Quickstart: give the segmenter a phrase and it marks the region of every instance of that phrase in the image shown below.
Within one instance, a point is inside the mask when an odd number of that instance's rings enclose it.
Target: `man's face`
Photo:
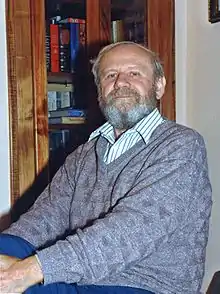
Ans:
[[[151,63],[146,51],[134,45],[121,45],[114,48],[110,51],[101,59],[100,68],[100,94],[99,101],[100,107],[106,118],[115,128],[122,129],[127,129],[131,127],[154,109],[156,105],[156,96],[155,87],[153,79],[153,71]]]

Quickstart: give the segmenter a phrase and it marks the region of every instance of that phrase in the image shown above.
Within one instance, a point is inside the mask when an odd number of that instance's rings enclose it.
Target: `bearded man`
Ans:
[[[155,54],[143,46],[130,42],[120,42],[108,46],[101,50],[93,66],[93,72],[98,91],[98,102],[107,122],[92,133],[88,141],[70,154],[47,188],[38,198],[33,206],[14,224],[0,236],[0,274],[1,278],[0,292],[50,293],[113,294],[129,293],[158,294],[199,294],[203,276],[211,206],[211,189],[208,173],[206,150],[203,138],[196,131],[168,120],[161,115],[156,107],[158,101],[164,94],[166,82],[162,66]]]

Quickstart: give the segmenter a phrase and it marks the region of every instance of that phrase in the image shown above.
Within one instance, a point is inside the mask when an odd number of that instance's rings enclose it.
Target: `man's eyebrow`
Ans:
[[[115,71],[118,69],[109,67],[107,68],[105,68],[101,70],[101,72],[112,71],[116,70]]]
[[[144,69],[147,67],[145,65],[139,64],[138,65],[134,65],[128,66],[128,69]]]
[[[107,68],[100,70],[100,75],[104,75],[108,73],[109,72],[113,72],[117,71],[117,69],[111,68]]]
[[[126,66],[126,69],[147,69],[147,66],[146,65],[138,64],[136,65],[132,65]],[[100,73],[103,73],[111,71],[116,71],[119,69],[117,68],[107,67],[109,68],[105,68],[101,70],[100,69]]]

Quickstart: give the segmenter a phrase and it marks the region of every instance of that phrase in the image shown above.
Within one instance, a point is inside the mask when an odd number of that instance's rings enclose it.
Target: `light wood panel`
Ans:
[[[24,193],[33,182],[35,178],[35,164],[33,161],[35,153],[34,122],[33,107],[34,109],[33,96],[32,67],[32,52],[31,41],[30,18],[30,4],[29,0],[24,0],[18,1],[8,0],[7,7],[7,23],[8,45],[8,60],[9,82],[9,103],[10,111],[11,133],[11,169],[12,203]]]
[[[8,0],[6,9],[8,57],[8,72],[9,94],[10,122],[11,148],[11,202],[13,204],[30,189],[39,174],[47,163],[48,159],[48,136],[46,92],[46,73],[44,43],[44,1],[40,0],[36,1],[32,0],[20,0],[18,1]]]
[[[43,169],[47,168],[46,166],[48,162],[49,153],[48,138],[48,121],[47,90],[47,73],[45,63],[46,65],[45,44],[45,26],[46,28],[44,12],[45,10],[44,4],[44,0],[31,0],[31,34],[32,36],[31,41],[32,49],[33,71],[33,88],[34,110],[34,115],[35,119],[34,124],[34,132],[36,143],[35,151],[36,159],[36,174],[39,174]],[[47,175],[47,172],[44,174]]]

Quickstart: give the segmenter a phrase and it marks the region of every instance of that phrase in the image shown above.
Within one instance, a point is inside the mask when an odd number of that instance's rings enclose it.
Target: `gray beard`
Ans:
[[[147,105],[141,104],[142,105],[137,105],[133,107],[133,108],[126,112],[122,112],[113,105],[102,105],[100,106],[102,111],[104,115],[107,120],[114,128],[122,130],[131,128],[132,127],[143,118],[150,114],[155,107]]]
[[[103,99],[99,95],[99,102],[100,108],[105,117],[110,124],[115,128],[121,130],[129,129],[142,119],[151,113],[154,108],[155,110],[156,104],[156,94],[155,87],[153,86],[147,97],[143,98],[134,90],[124,87],[120,89],[112,91],[107,97],[107,99]],[[114,99],[121,96],[132,96],[135,98],[136,102],[132,108],[124,111],[118,109],[114,104]]]

